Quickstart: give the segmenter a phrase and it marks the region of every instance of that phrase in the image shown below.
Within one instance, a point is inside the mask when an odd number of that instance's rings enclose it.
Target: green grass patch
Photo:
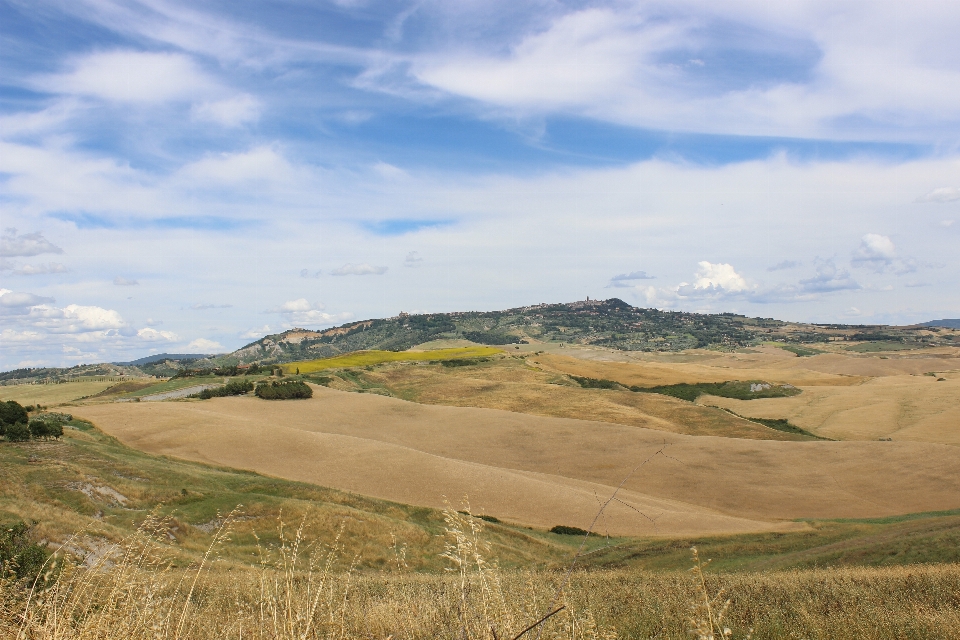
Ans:
[[[901,342],[878,341],[876,342],[866,342],[845,347],[847,351],[862,353],[888,352],[897,351],[918,349],[922,345],[899,343]]]
[[[665,395],[692,402],[702,395],[709,395],[744,400],[767,398],[789,397],[797,395],[801,392],[798,388],[788,385],[780,385],[768,383],[763,381],[754,380],[752,381],[730,381],[719,383],[685,383],[648,387],[630,386],[630,390],[635,392],[654,393]]]
[[[355,352],[334,357],[321,359],[286,363],[280,366],[285,373],[294,373],[299,369],[300,373],[307,374],[330,369],[370,366],[392,362],[403,362],[440,361],[470,358],[485,358],[502,352],[501,349],[483,346],[476,346],[417,352],[406,351],[400,352],[373,350]]]
[[[609,390],[624,389],[625,387],[617,382],[605,379],[598,379],[571,375],[570,378],[577,382],[582,388],[593,389],[605,389]]]
[[[824,351],[816,349],[794,345],[776,344],[779,348],[792,353],[800,357],[808,357],[824,353]]]

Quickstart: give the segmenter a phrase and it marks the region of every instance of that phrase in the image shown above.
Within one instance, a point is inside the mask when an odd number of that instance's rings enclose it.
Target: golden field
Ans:
[[[70,529],[88,531],[75,547],[98,567],[69,569],[49,592],[27,605],[21,587],[0,586],[0,635],[40,638],[507,638],[562,604],[566,607],[524,638],[704,638],[730,627],[734,637],[775,638],[944,638],[960,629],[960,419],[960,349],[860,353],[830,344],[822,354],[801,358],[774,346],[724,353],[643,354],[526,344],[459,366],[445,366],[428,358],[322,366],[323,380],[310,400],[270,402],[248,396],[144,403],[112,401],[118,397],[149,394],[152,388],[119,389],[77,402],[70,398],[62,409],[97,426],[68,431],[63,442],[1,445],[0,514],[34,521],[49,541],[62,541]],[[696,403],[628,390],[583,388],[570,376],[613,380],[626,386],[755,380],[798,386],[800,395],[744,401],[702,395]],[[555,524],[587,528],[613,494],[594,528],[611,538],[590,537],[567,583],[565,573],[582,538],[546,533]],[[750,418],[782,418],[826,440],[770,429]],[[693,544],[717,560],[698,573],[683,572]],[[473,511],[501,521],[488,524],[446,508],[468,495]],[[216,515],[243,503],[239,517],[218,538]],[[277,532],[278,518],[305,523],[298,552],[296,531]]]

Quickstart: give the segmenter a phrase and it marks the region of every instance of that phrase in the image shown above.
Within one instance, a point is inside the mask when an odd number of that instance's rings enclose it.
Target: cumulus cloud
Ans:
[[[29,257],[47,253],[62,254],[63,250],[46,240],[40,232],[18,235],[16,228],[6,228],[0,236],[0,257]]]
[[[749,287],[745,278],[735,271],[732,265],[725,263],[711,263],[707,261],[700,261],[698,265],[695,282],[691,284],[684,282],[680,283],[676,290],[679,295],[685,297],[723,297],[733,294],[740,294],[746,291]]]
[[[188,100],[196,96],[208,93],[216,86],[214,81],[201,71],[189,56],[178,53],[149,52],[126,50],[116,50],[95,53],[75,59],[66,73],[37,77],[34,82],[36,87],[53,93],[70,94],[123,103],[159,103],[178,100]]]
[[[918,199],[917,202],[932,202],[945,203],[960,200],[960,187],[944,187],[940,188],[936,188]]]
[[[136,279],[128,279],[120,276],[116,276],[113,281],[113,284],[117,286],[135,286],[140,284]]]
[[[138,330],[136,333],[137,337],[144,341],[153,342],[165,341],[170,342],[178,340],[178,336],[174,333],[169,331],[156,330],[148,327]]]
[[[302,269],[300,272],[300,278],[311,278],[315,279],[320,277],[322,273],[322,270],[312,271],[308,269]]]
[[[266,324],[259,328],[254,328],[246,331],[240,334],[240,338],[251,339],[258,339],[262,337],[271,333],[271,327]]]
[[[891,270],[900,275],[917,271],[918,265],[916,260],[908,257],[904,258],[898,256],[894,244],[890,238],[879,234],[870,233],[863,236],[859,247],[851,259],[851,264],[856,267],[868,268],[877,273],[882,273]]]
[[[227,350],[224,346],[217,342],[206,338],[199,338],[192,341],[187,345],[187,349],[192,352],[199,353],[219,353]]]
[[[285,302],[278,307],[267,310],[267,313],[280,313],[286,326],[329,325],[348,320],[354,316],[350,313],[343,313],[333,314],[325,312],[322,304],[312,304],[305,297]]]
[[[862,289],[861,285],[854,280],[846,270],[837,267],[833,259],[817,260],[815,270],[815,275],[809,278],[799,280],[800,291],[804,293],[824,293],[840,291]]]
[[[417,251],[410,251],[407,255],[404,261],[404,267],[416,268],[422,266],[423,259]]]
[[[0,313],[11,313],[18,314],[27,313],[30,308],[54,302],[53,298],[38,296],[31,293],[21,292],[17,292],[7,289],[0,289]]]
[[[387,272],[388,267],[384,266],[374,266],[367,263],[355,264],[348,263],[339,268],[332,270],[330,275],[337,276],[356,275],[360,276],[367,275],[381,275]]]
[[[94,306],[89,306],[72,304],[60,309],[43,305],[34,309],[40,311],[32,325],[43,328],[52,333],[86,333],[122,329],[126,327],[126,323],[117,311]]]

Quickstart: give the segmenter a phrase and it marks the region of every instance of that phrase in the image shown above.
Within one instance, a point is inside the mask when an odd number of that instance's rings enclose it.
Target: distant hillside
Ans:
[[[736,348],[768,341],[814,343],[841,340],[900,342],[921,345],[942,343],[953,336],[940,337],[924,330],[874,325],[811,325],[730,314],[702,314],[638,308],[613,297],[604,301],[591,300],[557,304],[544,304],[490,312],[462,312],[412,315],[404,314],[391,318],[360,321],[321,331],[294,329],[262,338],[230,354],[211,359],[215,364],[276,363],[331,356],[364,349],[405,350],[422,343],[440,339],[462,339],[481,344],[512,344],[524,342],[546,342],[591,345],[630,351],[676,351],[697,347]]]
[[[730,313],[704,314],[638,308],[616,298],[601,301],[593,300],[528,306],[500,311],[401,315],[391,318],[363,320],[324,330],[293,329],[259,339],[230,354],[213,356],[196,354],[159,354],[130,362],[81,365],[69,368],[29,368],[0,373],[0,384],[53,379],[70,379],[82,376],[171,376],[184,368],[201,369],[252,363],[270,364],[325,357],[367,349],[402,351],[431,340],[454,339],[496,345],[545,342],[590,345],[629,351],[678,351],[691,348],[740,348],[771,340],[796,344],[814,344],[838,340],[919,346],[953,344],[960,346],[960,333],[940,323],[960,322],[952,319],[908,327],[877,325],[819,325],[787,322],[766,318],[751,318]]]
[[[171,354],[163,353],[144,357],[128,362],[116,362],[111,364],[123,366],[137,366],[151,364],[168,360],[180,361],[189,360],[193,360],[214,357],[218,354]]]
[[[940,320],[935,320],[923,323],[918,326],[931,327],[939,327],[956,329],[960,329],[960,319],[942,319]]]

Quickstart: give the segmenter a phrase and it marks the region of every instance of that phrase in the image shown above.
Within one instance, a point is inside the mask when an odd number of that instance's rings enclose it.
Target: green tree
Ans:
[[[34,419],[29,422],[29,430],[32,437],[38,439],[49,437],[49,429],[47,421],[40,419]]]
[[[28,414],[25,408],[15,401],[8,401],[6,402],[0,402],[0,424],[7,425],[11,425],[21,422],[27,423],[28,419]]]
[[[5,437],[12,442],[24,442],[29,440],[31,436],[30,430],[26,422],[19,422],[12,425],[6,425],[5,430]]]

